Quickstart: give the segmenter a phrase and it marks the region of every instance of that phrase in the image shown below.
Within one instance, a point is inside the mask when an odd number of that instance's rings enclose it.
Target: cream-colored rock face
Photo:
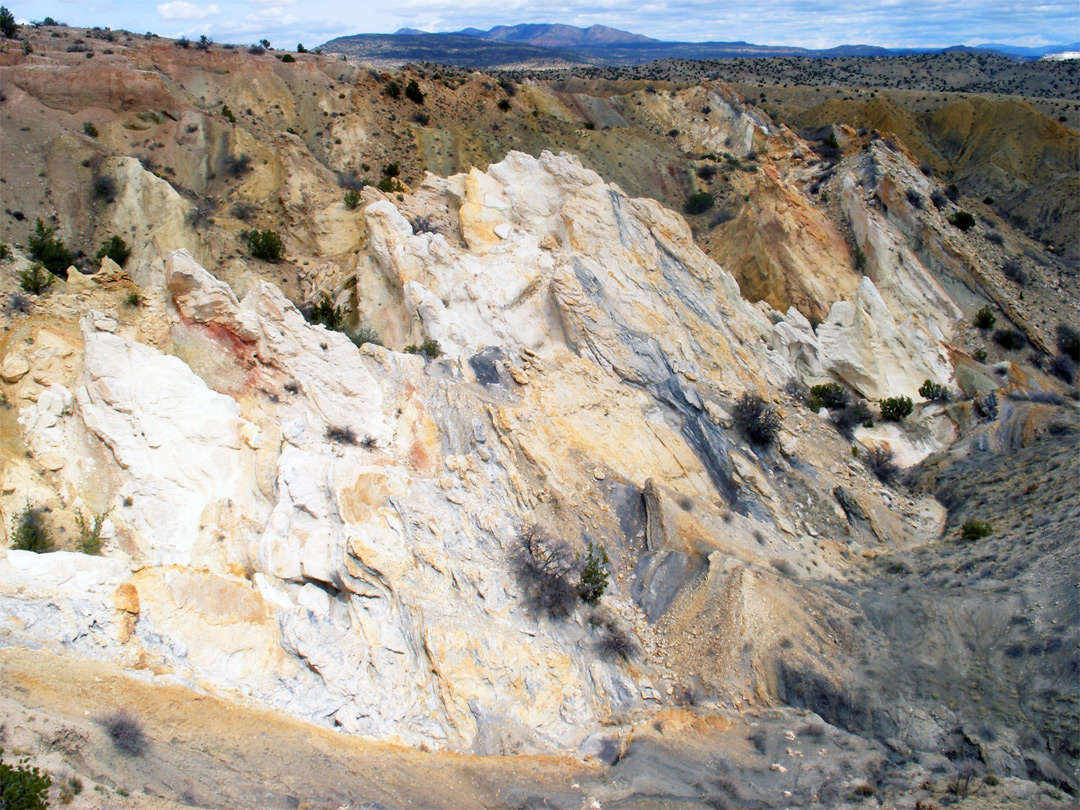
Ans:
[[[743,301],[733,278],[696,248],[684,220],[652,201],[630,199],[569,156],[511,154],[485,172],[426,180],[419,194],[439,222],[460,223],[460,233],[418,233],[389,199],[371,201],[362,213],[369,247],[357,265],[356,299],[380,304],[380,328],[406,342],[439,339],[445,356],[436,362],[351,340],[307,321],[274,284],[253,281],[242,299],[185,251],[172,252],[162,263],[169,323],[159,349],[139,342],[113,317],[91,312],[81,322],[81,342],[52,364],[16,352],[0,362],[4,384],[20,392],[20,428],[40,467],[12,464],[5,471],[4,504],[13,503],[15,487],[31,482],[66,507],[108,513],[104,557],[12,554],[0,563],[0,605],[22,619],[3,629],[13,640],[57,645],[75,652],[145,662],[220,693],[235,691],[310,719],[381,739],[481,752],[573,749],[602,722],[647,710],[673,689],[649,659],[631,663],[598,655],[598,628],[612,622],[644,633],[697,575],[767,616],[780,592],[746,585],[745,566],[763,565],[759,526],[778,536],[787,556],[817,551],[802,516],[731,428],[731,401],[744,391],[767,391],[791,379],[844,378],[868,397],[907,391],[926,377],[948,380],[947,360],[924,330],[896,321],[872,282],[864,279],[853,302],[838,302],[816,334],[794,309],[785,318]],[[575,553],[590,539],[610,546],[616,574],[594,623],[583,605],[563,621],[534,613],[516,576],[516,539],[523,525],[536,522],[565,538]],[[72,620],[31,621],[30,594],[55,601]],[[673,627],[704,609],[689,602],[674,608]],[[733,662],[713,673],[734,683],[745,676]],[[801,453],[801,437],[784,435],[783,453]],[[670,586],[657,571],[687,571]]]

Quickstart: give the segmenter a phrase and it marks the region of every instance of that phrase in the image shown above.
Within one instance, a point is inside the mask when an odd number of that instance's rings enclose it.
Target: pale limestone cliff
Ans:
[[[742,702],[772,700],[768,660],[785,636],[818,623],[812,600],[777,579],[778,561],[836,571],[847,550],[818,538],[846,534],[853,545],[934,535],[942,517],[928,503],[906,498],[884,517],[865,472],[805,451],[818,479],[780,487],[774,465],[794,465],[802,441],[837,441],[816,416],[787,409],[780,451],[756,451],[731,427],[730,404],[743,391],[775,392],[787,381],[837,377],[868,396],[907,391],[925,376],[949,379],[948,357],[924,331],[895,321],[869,278],[853,302],[838,302],[816,334],[794,309],[786,317],[743,301],[733,278],[695,247],[684,220],[652,201],[631,199],[568,156],[511,154],[487,172],[427,179],[410,203],[440,225],[440,233],[418,232],[388,199],[373,200],[364,211],[368,243],[354,282],[357,307],[393,344],[437,338],[447,358],[431,363],[313,326],[270,282],[252,282],[242,300],[184,251],[169,254],[159,278],[165,299],[140,316],[90,313],[64,341],[39,326],[37,356],[9,352],[2,367],[19,405],[22,433],[37,462],[6,465],[3,491],[9,511],[31,490],[65,510],[105,511],[105,558],[11,554],[0,568],[0,598],[11,616],[10,638],[123,661],[151,661],[157,671],[223,694],[233,690],[303,717],[383,739],[485,752],[573,749],[592,731],[669,700],[678,684],[697,680]],[[515,573],[516,536],[534,521],[565,537],[574,550],[596,540],[610,548],[614,580],[596,623],[583,607],[561,622],[530,611]],[[598,629],[614,623],[639,639],[643,658],[629,662],[599,654]],[[838,485],[860,493],[869,529],[853,529],[832,494]],[[148,317],[170,322],[153,347],[139,340]],[[704,625],[715,629],[708,656],[685,640]],[[834,656],[836,643],[814,633],[807,649]],[[59,615],[35,619],[42,598],[63,606]],[[749,637],[759,642],[753,657],[731,655]],[[102,295],[96,286],[68,297]]]

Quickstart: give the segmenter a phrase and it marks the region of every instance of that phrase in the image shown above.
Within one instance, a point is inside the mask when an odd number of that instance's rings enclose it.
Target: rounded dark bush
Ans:
[[[609,661],[621,660],[627,661],[637,656],[639,652],[638,646],[628,632],[611,620],[606,620],[599,625],[599,637],[597,648],[602,658]]]
[[[781,424],[779,415],[774,407],[757,395],[745,392],[735,404],[733,413],[735,426],[749,442],[767,448],[773,444],[779,431]]]
[[[104,727],[109,736],[116,751],[122,754],[133,756],[142,756],[148,748],[148,742],[139,719],[129,710],[125,709],[119,709],[104,717],[100,718],[98,722]]]
[[[1076,362],[1080,362],[1080,331],[1067,324],[1059,324],[1056,331],[1056,345],[1059,352]]]
[[[962,231],[966,231],[975,226],[976,222],[975,217],[971,214],[964,211],[959,211],[948,218],[950,223]]]
[[[283,241],[279,234],[271,230],[252,230],[247,237],[247,246],[250,254],[255,258],[270,261],[279,261],[284,254],[284,246]]]
[[[99,262],[106,257],[110,258],[114,262],[119,266],[123,267],[131,254],[131,250],[122,237],[115,235],[103,243],[96,256]]]
[[[1017,330],[1011,329],[1001,329],[994,332],[993,339],[996,344],[1007,351],[1022,349],[1026,344],[1026,339],[1022,333]]]
[[[988,536],[993,533],[993,527],[987,522],[976,519],[971,519],[963,524],[961,532],[961,539],[971,541],[981,539]]]
[[[850,396],[848,392],[841,384],[833,382],[811,386],[807,404],[810,409],[816,412],[823,407],[830,410],[844,408],[849,404]]]
[[[922,385],[919,390],[920,396],[929,401],[946,402],[949,400],[949,391],[945,386],[927,379]]]
[[[1008,259],[1002,267],[1002,272],[1007,278],[1020,286],[1025,286],[1030,278],[1017,259]]]
[[[975,327],[981,330],[991,329],[996,322],[996,316],[989,305],[986,305],[977,311],[973,322]]]
[[[882,418],[888,421],[900,422],[912,413],[913,409],[913,402],[909,397],[903,396],[886,398],[881,400],[880,405],[881,414]]]
[[[688,197],[684,207],[686,213],[692,215],[699,214],[711,208],[714,204],[714,200],[713,195],[705,191],[700,191]]]
[[[44,509],[27,507],[13,519],[11,531],[11,545],[12,549],[43,553],[51,551],[53,545],[51,535],[44,519]]]
[[[515,572],[529,608],[534,614],[560,618],[570,614],[578,600],[578,594],[570,579],[575,567],[574,558],[566,544],[552,537],[539,527],[534,525],[525,528],[518,537],[515,553]]]
[[[418,84],[415,80],[410,80],[406,87],[404,92],[406,97],[407,98],[417,104],[424,104],[424,95]]]
[[[829,411],[830,418],[841,435],[848,439],[852,439],[856,428],[861,425],[869,427],[873,425],[873,414],[863,399],[839,408],[834,408]]]
[[[899,471],[894,462],[894,452],[886,448],[878,446],[869,448],[865,458],[866,467],[883,483],[887,484],[894,481]]]

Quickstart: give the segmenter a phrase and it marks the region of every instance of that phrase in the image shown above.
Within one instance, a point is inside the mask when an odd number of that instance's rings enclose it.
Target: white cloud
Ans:
[[[173,0],[175,1],[156,5],[157,14],[163,19],[170,20],[201,20],[210,17],[220,15],[220,10],[216,4],[210,4],[204,8],[192,3],[181,0]]]

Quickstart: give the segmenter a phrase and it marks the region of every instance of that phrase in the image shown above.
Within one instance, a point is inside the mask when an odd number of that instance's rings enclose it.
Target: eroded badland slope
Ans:
[[[57,776],[85,780],[73,806],[735,806],[1070,806],[1077,783],[1076,415],[1075,350],[1076,279],[1050,252],[980,202],[948,192],[899,132],[837,126],[807,141],[719,83],[664,90],[633,82],[604,93],[426,69],[383,74],[341,59],[192,46],[112,32],[41,27],[30,32],[31,54],[9,40],[0,59],[3,271],[1,502],[9,540],[0,560],[0,627],[5,753],[26,754]],[[38,296],[21,290],[42,242],[30,242],[36,219],[81,255]],[[611,582],[593,605],[577,594],[582,559],[603,546]],[[126,707],[143,730],[143,745],[125,752],[101,721]],[[282,235],[281,259],[253,258],[250,232]],[[846,399],[812,411],[809,387],[829,383]],[[90,257],[113,235],[131,247],[125,262]],[[44,553],[17,548],[39,524],[54,544]],[[672,210],[704,190],[713,207],[684,217]],[[758,397],[779,420],[774,430],[745,410]],[[896,396],[913,402],[906,419],[882,419]],[[989,524],[990,534],[971,540],[971,521]]]

